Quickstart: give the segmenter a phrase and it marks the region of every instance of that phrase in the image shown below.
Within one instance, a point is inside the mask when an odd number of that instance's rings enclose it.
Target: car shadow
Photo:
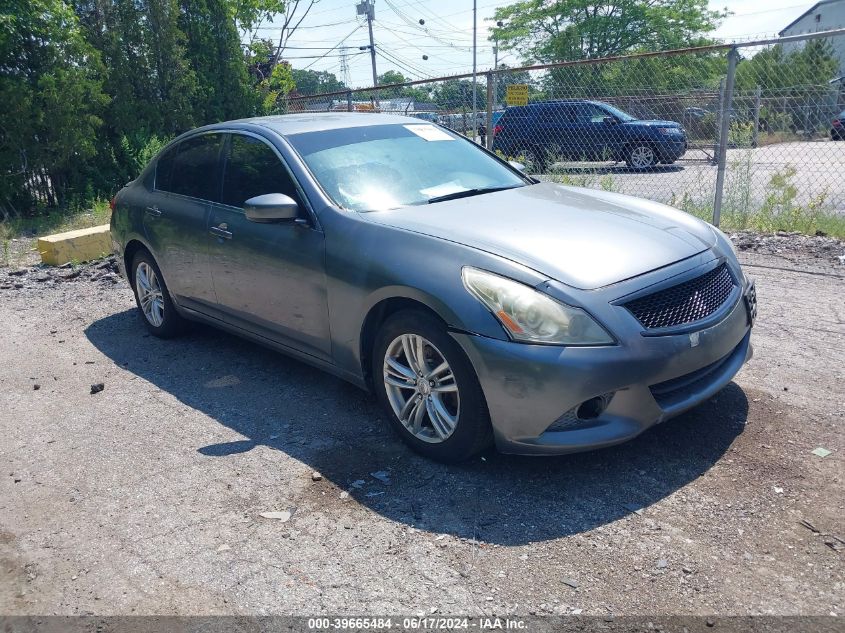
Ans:
[[[412,453],[393,435],[374,398],[353,386],[305,364],[212,328],[198,325],[182,338],[163,341],[147,335],[134,309],[111,315],[92,323],[84,332],[93,345],[117,364],[244,437],[236,441],[198,446],[185,443],[183,448],[219,461],[261,445],[278,450],[312,467],[363,506],[390,519],[425,530],[504,545],[517,545],[579,533],[618,519],[653,504],[704,474],[724,453],[744,428],[749,405],[743,391],[734,383],[690,413],[656,427],[628,443],[599,451],[551,458],[528,458],[502,455],[492,451],[465,464],[448,466],[431,462]]]

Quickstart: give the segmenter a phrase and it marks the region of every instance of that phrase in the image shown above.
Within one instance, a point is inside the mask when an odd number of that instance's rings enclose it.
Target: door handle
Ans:
[[[220,225],[212,227],[209,230],[211,234],[219,238],[226,239],[232,239],[233,234],[229,231],[227,223],[221,223]]]
[[[157,205],[152,205],[154,206],[150,206],[146,207],[146,213],[154,217],[160,217],[162,214],[162,212]]]

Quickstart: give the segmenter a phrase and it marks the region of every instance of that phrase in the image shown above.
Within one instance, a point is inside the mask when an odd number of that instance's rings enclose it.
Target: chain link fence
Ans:
[[[635,195],[666,203],[734,229],[795,230],[810,232],[824,229],[826,218],[845,214],[845,61],[836,57],[845,37],[845,28],[835,31],[771,40],[490,71],[480,73],[474,85],[470,74],[316,95],[289,97],[284,105],[287,112],[360,111],[405,114],[451,128],[510,160],[519,162],[538,179]]]

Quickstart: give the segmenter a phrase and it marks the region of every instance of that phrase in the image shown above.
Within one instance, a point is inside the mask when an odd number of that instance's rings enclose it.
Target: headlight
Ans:
[[[659,127],[658,130],[661,134],[668,135],[678,135],[682,134],[681,128],[671,127]]]
[[[567,345],[606,345],[614,342],[608,333],[589,315],[579,308],[563,304],[524,284],[484,271],[465,266],[462,271],[463,282],[468,291],[485,305],[496,317],[514,340],[525,342]]]

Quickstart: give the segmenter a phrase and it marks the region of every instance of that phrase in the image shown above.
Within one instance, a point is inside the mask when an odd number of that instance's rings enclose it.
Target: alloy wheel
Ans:
[[[630,158],[631,164],[634,168],[641,169],[647,168],[653,166],[656,162],[655,154],[653,149],[647,145],[638,145],[631,152]]]
[[[142,261],[137,265],[135,279],[139,303],[146,320],[154,327],[160,327],[164,320],[164,302],[161,286],[155,271],[148,263]]]
[[[394,339],[386,349],[383,365],[383,379],[388,400],[393,411],[401,423],[414,437],[429,443],[440,443],[449,438],[457,428],[460,412],[460,399],[458,386],[453,371],[443,355],[428,339],[416,334],[403,334]]]

